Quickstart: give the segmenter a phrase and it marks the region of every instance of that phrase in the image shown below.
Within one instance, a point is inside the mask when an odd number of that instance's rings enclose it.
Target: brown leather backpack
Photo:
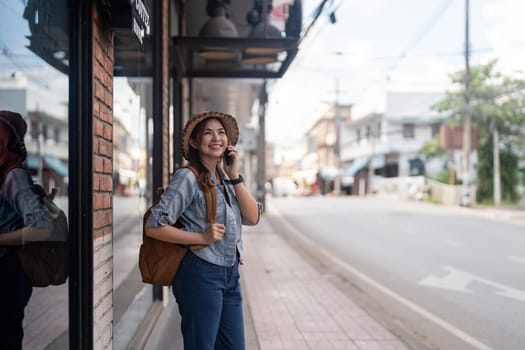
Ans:
[[[160,201],[160,195],[164,190],[158,189],[159,199],[152,204],[145,213],[143,219],[143,242],[141,245],[139,253],[139,267],[143,283],[166,286],[171,285],[182,260],[189,249],[196,250],[204,246],[189,246],[161,241],[145,235],[145,225],[151,213],[151,209]],[[207,212],[207,222],[211,223],[215,222],[215,218],[217,205],[217,194],[214,187],[207,190],[203,190],[205,196]],[[197,177],[199,173],[193,166],[187,166]],[[179,221],[176,222],[175,227],[180,227]]]

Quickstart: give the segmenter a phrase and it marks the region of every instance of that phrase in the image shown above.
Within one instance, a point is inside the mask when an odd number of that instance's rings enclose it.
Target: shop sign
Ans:
[[[132,0],[132,31],[142,45],[145,37],[150,35],[150,13],[148,9],[143,0]]]

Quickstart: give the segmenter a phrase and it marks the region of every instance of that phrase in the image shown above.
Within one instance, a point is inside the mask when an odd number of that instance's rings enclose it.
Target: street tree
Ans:
[[[493,199],[495,204],[499,204],[501,198],[513,202],[518,199],[517,187],[520,175],[518,167],[518,157],[524,154],[525,146],[525,80],[522,72],[516,72],[510,76],[504,75],[496,70],[497,60],[493,60],[486,64],[472,67],[470,71],[470,89],[469,94],[473,126],[479,130],[479,144],[477,168],[477,175],[478,181],[477,194],[478,202]],[[447,92],[444,98],[431,108],[449,115],[448,124],[460,126],[465,112],[465,91],[464,87],[465,70],[451,74],[451,80],[456,89]]]

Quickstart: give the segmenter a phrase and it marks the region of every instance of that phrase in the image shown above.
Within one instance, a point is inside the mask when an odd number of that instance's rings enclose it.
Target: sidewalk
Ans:
[[[288,232],[277,232],[271,222],[275,215],[270,209],[257,226],[244,228],[245,254],[245,263],[241,268],[245,305],[245,314],[247,349],[275,350],[282,349],[309,349],[322,350],[326,349],[365,350],[409,349],[406,345],[377,322],[347,296],[334,286],[320,271],[315,268],[283,237]],[[177,309],[172,297],[148,343],[148,349],[179,349],[175,346],[180,340],[180,335]]]

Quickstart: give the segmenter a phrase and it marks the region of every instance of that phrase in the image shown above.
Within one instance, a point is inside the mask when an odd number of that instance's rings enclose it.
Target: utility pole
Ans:
[[[464,97],[465,107],[463,122],[463,143],[462,147],[463,153],[462,176],[462,196],[461,205],[468,207],[472,205],[470,177],[471,167],[470,157],[471,151],[471,137],[472,121],[470,101],[470,73],[469,58],[470,54],[469,49],[469,0],[465,0],[465,84]]]
[[[497,126],[497,123],[494,123],[493,130],[493,165],[494,169],[493,174],[493,196],[494,206],[499,206],[501,203],[501,177],[500,163],[499,140],[499,134]]]
[[[266,145],[265,140],[265,118],[267,103],[268,101],[266,80],[261,88],[261,91],[259,97],[259,108],[258,112],[259,122],[259,130],[257,142],[257,200],[263,203],[263,207],[265,207],[265,202],[266,197],[265,192],[266,170],[266,163],[265,159],[266,155],[265,148]]]
[[[376,143],[376,135],[379,133],[375,131],[377,127],[376,127],[375,123],[370,126],[370,133],[369,138],[370,148],[371,152],[370,157],[368,164],[368,183],[367,194],[371,194],[373,193],[373,189],[372,184],[374,177],[374,163]]]
[[[340,90],[339,85],[339,81],[340,80],[336,79],[335,94],[334,106],[335,140],[334,154],[335,156],[335,166],[337,170],[337,174],[334,181],[334,191],[336,195],[340,195],[340,177],[339,172],[341,165],[341,117],[339,111],[339,96]]]

